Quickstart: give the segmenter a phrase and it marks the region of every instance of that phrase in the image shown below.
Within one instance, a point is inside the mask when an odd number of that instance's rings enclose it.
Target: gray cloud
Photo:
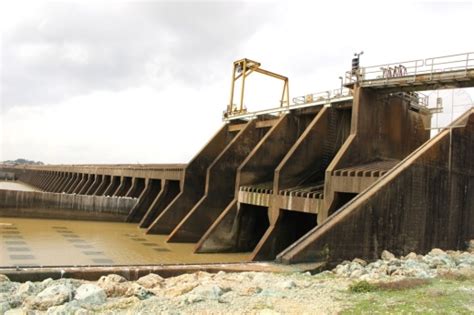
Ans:
[[[61,101],[62,99],[96,90],[118,90],[146,84],[160,84],[172,80],[199,85],[216,76],[216,72],[228,72],[229,62],[239,54],[239,46],[263,24],[266,14],[271,14],[271,4],[253,4],[206,2],[174,2],[143,3],[112,5],[102,7],[61,3],[49,3],[34,20],[28,20],[2,37],[2,65],[1,82],[3,90],[2,101],[4,108],[21,105],[37,105]]]

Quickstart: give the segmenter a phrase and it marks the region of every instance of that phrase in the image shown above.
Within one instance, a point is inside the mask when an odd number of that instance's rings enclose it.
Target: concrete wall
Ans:
[[[170,235],[168,240],[174,242],[197,242],[203,235],[206,231],[225,209],[229,202],[233,200],[235,196],[235,187],[236,173],[239,166],[270,128],[259,128],[255,120],[253,120],[246,125],[233,139],[212,163],[207,170],[206,175],[206,182],[205,193],[199,202],[195,204],[188,214],[177,226]]]
[[[384,159],[396,159],[401,160],[416,149],[430,138],[429,123],[430,116],[410,110],[408,103],[400,98],[385,93],[362,88],[356,88],[353,103],[351,123],[351,133],[326,170],[324,194],[324,208],[318,215],[318,224],[324,222],[329,215],[336,210],[334,203],[336,190],[332,182],[332,175],[335,170],[346,168]]]
[[[14,180],[16,178],[15,173],[11,172],[0,171],[0,180],[5,180],[3,179],[10,180]]]
[[[383,177],[331,216],[321,225],[309,232],[301,239],[279,255],[278,260],[287,263],[321,260],[326,260],[334,264],[346,259],[357,257],[368,259],[376,259],[385,248],[398,255],[404,255],[410,252],[424,253],[435,247],[446,249],[460,249],[465,247],[465,241],[474,238],[474,190],[473,186],[474,166],[474,110],[469,110],[455,125],[466,123],[466,127],[453,129],[451,136],[449,130],[445,130],[415,151]]]
[[[323,108],[314,118],[284,157],[274,171],[273,196],[274,200],[269,210],[270,225],[265,233],[253,251],[253,260],[273,260],[277,254],[303,235],[310,229],[316,225],[318,216],[314,214],[295,214],[289,213],[287,208],[283,208],[284,203],[278,200],[289,200],[279,194],[281,190],[301,185],[306,185],[323,180],[326,168],[346,138],[349,131],[349,117],[350,111],[331,108]]]
[[[248,234],[255,234],[255,229],[251,228],[242,212],[243,208],[242,205],[238,205],[236,198],[239,192],[239,187],[249,185],[264,183],[273,181],[274,173],[275,169],[291,147],[313,119],[316,114],[314,111],[303,115],[294,114],[296,115],[286,114],[279,118],[274,125],[263,137],[238,168],[235,183],[235,192],[234,199],[228,203],[225,209],[214,222],[199,241],[196,247],[196,251],[201,252],[232,252],[253,250],[253,247],[239,245],[239,238],[248,239]],[[260,240],[259,235],[254,235],[254,239]],[[248,213],[247,217],[252,217],[252,213]]]
[[[14,172],[20,176],[29,176],[32,174],[40,176],[43,176],[47,174],[57,176],[64,172],[114,176],[121,176],[145,178],[160,179],[181,180],[184,172],[185,164],[148,164],[144,165],[138,164],[129,164],[125,165],[40,165],[42,166],[32,165],[4,166],[0,166],[3,170]]]
[[[231,129],[231,125],[226,125],[221,128],[195,157],[190,161],[185,170],[184,181],[181,181],[180,186],[181,191],[171,202],[154,220],[147,229],[147,233],[152,234],[170,234],[180,222],[189,212],[193,207],[203,196],[205,192],[206,178],[206,171],[211,164],[216,158],[232,140],[236,136],[240,130]]]
[[[0,190],[0,214],[3,216],[28,217],[43,217],[51,219],[76,219],[124,221],[129,212],[137,204],[137,199],[119,198],[113,198],[94,196],[74,195],[53,193],[35,192],[4,190]]]

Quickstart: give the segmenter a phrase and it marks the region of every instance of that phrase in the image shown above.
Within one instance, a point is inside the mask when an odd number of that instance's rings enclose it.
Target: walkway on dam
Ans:
[[[372,88],[380,91],[391,92],[404,92],[423,91],[441,89],[473,87],[474,83],[474,52],[468,53],[456,54],[431,58],[406,61],[372,66],[360,68],[357,72],[351,71],[346,73],[346,86],[352,86],[356,83],[365,88]]]

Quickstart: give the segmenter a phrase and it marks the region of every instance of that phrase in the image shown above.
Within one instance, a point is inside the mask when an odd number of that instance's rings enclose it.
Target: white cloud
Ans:
[[[0,28],[2,32],[0,74],[0,133],[0,160],[21,157],[53,163],[134,163],[187,162],[221,125],[221,115],[228,101],[232,61],[245,57],[262,62],[262,67],[290,77],[290,97],[339,87],[339,76],[348,70],[353,52],[364,50],[362,66],[427,57],[474,50],[466,32],[472,29],[473,2],[455,2],[429,1],[413,3],[409,1],[376,2],[352,1],[258,2],[258,7],[251,2],[217,5],[224,2],[181,2],[171,5],[167,2],[144,3],[99,1],[89,2],[19,2],[2,2],[0,13]],[[282,83],[256,74],[249,79],[246,94],[246,105],[252,110],[278,106]]]
[[[220,108],[204,107],[196,105],[205,103],[200,94],[210,95],[210,89],[222,87],[214,85],[203,91],[171,85],[159,93],[148,87],[142,87],[116,92],[94,92],[87,95],[75,97],[58,104],[38,107],[33,106],[15,107],[2,114],[5,124],[4,129],[8,131],[2,136],[5,158],[13,158],[17,156],[25,156],[51,163],[73,162],[78,163],[111,163],[124,162],[128,163],[187,162],[192,156],[220,125]]]

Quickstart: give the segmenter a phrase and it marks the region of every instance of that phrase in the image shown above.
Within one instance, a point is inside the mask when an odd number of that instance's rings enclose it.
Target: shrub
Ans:
[[[349,291],[355,293],[362,293],[375,291],[377,289],[375,285],[371,284],[364,280],[365,281],[359,281],[354,283],[349,286]]]
[[[349,286],[349,291],[355,293],[360,293],[371,292],[380,290],[382,291],[386,291],[403,290],[416,288],[425,285],[430,284],[430,280],[426,279],[412,278],[406,278],[401,280],[385,282],[380,282],[372,284],[365,281],[359,281],[354,283]]]

